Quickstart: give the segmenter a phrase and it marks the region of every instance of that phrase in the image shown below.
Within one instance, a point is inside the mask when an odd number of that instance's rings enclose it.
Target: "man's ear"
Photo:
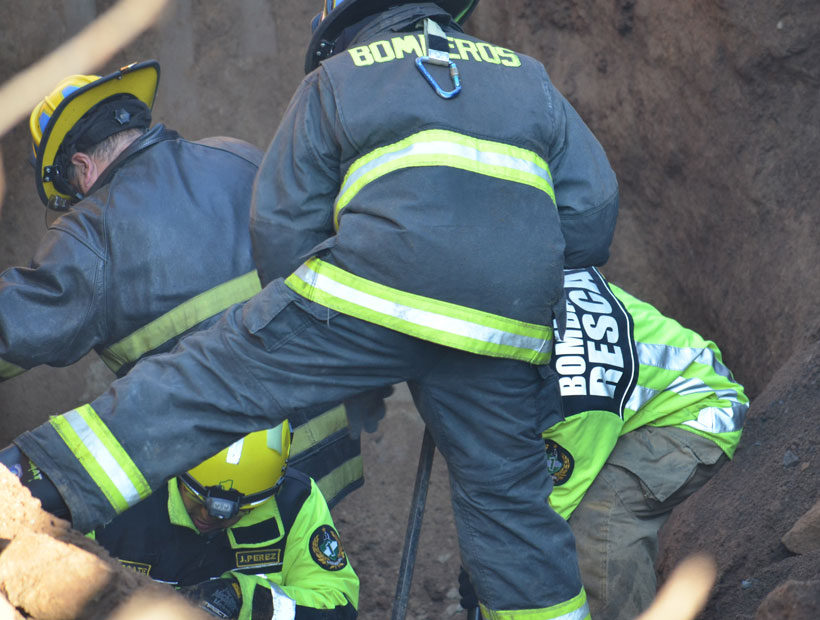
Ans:
[[[76,170],[76,182],[80,190],[84,195],[91,188],[98,178],[101,171],[98,164],[95,159],[84,153],[78,152],[72,155],[70,159]]]

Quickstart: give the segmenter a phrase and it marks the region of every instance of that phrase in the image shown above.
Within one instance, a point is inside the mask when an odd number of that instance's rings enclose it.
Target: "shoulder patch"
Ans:
[[[330,525],[322,525],[316,529],[310,537],[309,548],[310,554],[313,560],[322,568],[329,571],[337,571],[346,567],[348,562],[339,537],[335,530]]]
[[[570,453],[558,443],[550,439],[544,439],[548,463],[548,472],[552,477],[554,486],[560,486],[567,482],[572,474],[574,467],[574,459]]]

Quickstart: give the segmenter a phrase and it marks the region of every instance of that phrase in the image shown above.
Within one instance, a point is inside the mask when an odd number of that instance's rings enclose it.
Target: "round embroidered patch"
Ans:
[[[347,564],[347,559],[339,537],[335,530],[330,525],[322,525],[315,530],[311,536],[309,546],[311,558],[322,568],[329,571],[337,571],[343,569]]]
[[[559,444],[549,439],[545,439],[545,447],[547,455],[548,465],[548,471],[553,478],[554,485],[559,486],[565,483],[570,477],[574,468],[574,460],[571,454]]]

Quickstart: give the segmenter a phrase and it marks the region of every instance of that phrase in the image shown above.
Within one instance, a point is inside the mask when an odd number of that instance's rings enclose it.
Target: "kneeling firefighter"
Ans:
[[[254,617],[290,619],[305,617],[327,620],[350,620],[357,616],[359,582],[341,544],[326,503],[313,480],[287,465],[292,436],[287,421],[276,428],[252,433],[182,475],[171,479],[166,486],[93,533],[96,540],[124,565],[177,588],[187,598],[215,617],[247,619]]]

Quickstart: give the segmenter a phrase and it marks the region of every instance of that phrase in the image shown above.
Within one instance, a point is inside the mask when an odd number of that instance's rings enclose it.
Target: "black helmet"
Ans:
[[[365,18],[395,6],[425,0],[323,0],[323,9],[314,19],[314,31],[308,47],[305,64],[305,72],[309,73],[317,67],[320,61],[334,54],[333,43],[346,28]],[[458,24],[463,24],[480,0],[429,0],[448,12]]]

